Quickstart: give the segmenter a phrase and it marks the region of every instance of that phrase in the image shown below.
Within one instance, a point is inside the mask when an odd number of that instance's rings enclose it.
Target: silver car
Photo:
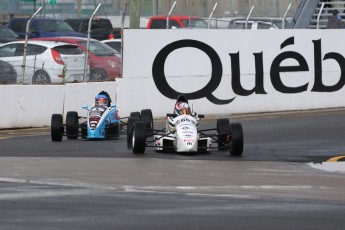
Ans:
[[[78,46],[63,42],[43,41],[39,41],[29,40],[27,46],[25,59],[24,57],[24,41],[19,41],[7,43],[0,47],[0,59],[9,63],[14,67],[18,75],[17,79],[17,83],[34,84],[61,84],[69,82],[82,82],[84,78],[84,70],[85,54]]]

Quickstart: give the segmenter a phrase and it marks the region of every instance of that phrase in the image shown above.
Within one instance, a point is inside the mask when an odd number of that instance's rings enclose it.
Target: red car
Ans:
[[[208,22],[204,19],[199,17],[193,16],[181,16],[173,15],[169,17],[169,29],[174,28],[208,28]],[[166,29],[167,16],[151,16],[147,25],[147,29]]]
[[[94,81],[115,80],[115,78],[121,77],[121,69],[122,67],[120,54],[108,46],[95,39],[91,39],[89,45],[89,58],[90,74],[89,81]],[[87,51],[87,38],[71,37],[47,37],[45,38],[36,38],[33,40],[58,41],[65,42],[78,45],[77,46],[85,52]]]

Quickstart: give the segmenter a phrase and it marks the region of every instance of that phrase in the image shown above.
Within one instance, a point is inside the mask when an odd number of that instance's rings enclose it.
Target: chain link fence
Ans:
[[[0,47],[0,84],[62,84],[72,82],[107,81],[112,81],[121,76],[122,61],[120,49],[115,50],[106,45],[102,41],[115,37],[116,42],[121,44],[121,32],[123,28],[132,28],[130,22],[138,18],[138,28],[146,28],[149,18],[155,15],[166,15],[170,12],[175,15],[197,16],[210,22],[213,28],[229,28],[237,26],[234,20],[243,21],[250,13],[251,18],[265,22],[269,22],[278,28],[283,28],[285,17],[290,20],[299,6],[300,0],[176,0],[104,0],[100,1],[88,0],[2,0],[0,7],[1,22],[17,34],[12,40],[20,40],[15,43],[1,42]],[[28,24],[28,20],[36,13],[38,14]],[[2,33],[3,26],[0,31]]]

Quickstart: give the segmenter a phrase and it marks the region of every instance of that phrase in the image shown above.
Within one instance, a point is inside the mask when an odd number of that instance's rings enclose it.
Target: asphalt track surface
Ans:
[[[331,110],[235,116],[230,116],[230,122],[240,122],[243,126],[245,142],[244,155],[240,157],[229,157],[226,152],[215,151],[210,154],[195,154],[191,155],[158,153],[149,148],[144,155],[134,155],[126,149],[126,137],[122,136],[117,140],[106,141],[64,140],[60,143],[51,142],[49,128],[6,130],[0,130],[0,229],[12,230],[27,229],[259,229],[333,229],[345,229],[345,172],[328,172],[310,167],[308,163],[321,163],[332,157],[345,155],[345,109]],[[216,125],[215,117],[202,120],[202,127],[208,128]],[[155,121],[156,128],[161,127],[163,121]]]

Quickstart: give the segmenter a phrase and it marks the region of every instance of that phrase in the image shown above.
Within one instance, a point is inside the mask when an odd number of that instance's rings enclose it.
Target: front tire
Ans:
[[[139,118],[135,117],[129,117],[127,123],[127,149],[132,149],[133,143],[132,145],[132,140],[134,127],[134,123],[137,121],[139,121]]]
[[[79,122],[78,113],[75,111],[68,111],[66,117],[66,130],[67,138],[70,139],[77,139],[79,134]]]
[[[230,123],[229,119],[223,118],[221,119],[217,119],[217,126],[218,144],[218,150],[225,150],[230,146],[228,146],[230,134]]]
[[[88,136],[88,130],[86,122],[85,124],[84,122],[81,126],[81,135],[82,139],[86,139]]]
[[[136,121],[134,124],[133,136],[132,139],[133,147],[132,152],[135,154],[142,154],[145,152],[146,142],[146,135],[145,130],[146,132],[145,122],[141,121]]]
[[[144,121],[146,129],[146,136],[148,136],[148,137],[153,135],[154,126],[152,112],[150,109],[143,109],[145,110],[141,110],[141,120]]]
[[[62,140],[63,133],[64,131],[64,127],[62,123],[63,122],[63,118],[61,114],[53,114],[51,118],[51,138],[53,142],[61,142]]]
[[[231,140],[232,138],[231,145],[229,151],[229,152],[231,156],[241,156],[243,152],[243,147],[244,143],[243,138],[243,132],[242,125],[239,123],[234,123],[230,125],[231,133]]]

